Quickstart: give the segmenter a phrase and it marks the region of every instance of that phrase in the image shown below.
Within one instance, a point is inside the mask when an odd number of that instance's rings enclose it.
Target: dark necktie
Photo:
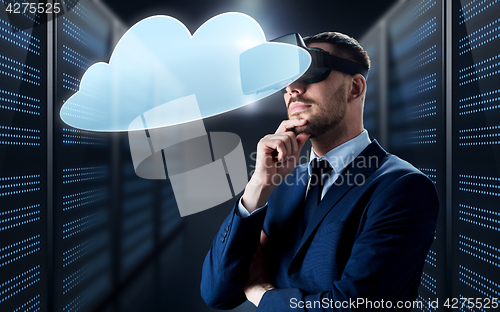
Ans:
[[[313,160],[312,165],[312,170],[310,178],[309,191],[308,191],[304,206],[304,220],[303,227],[304,231],[311,219],[321,199],[322,190],[324,185],[324,181],[327,177],[323,178],[323,174],[328,174],[333,169],[330,165],[325,159],[319,160],[319,162],[317,158]]]

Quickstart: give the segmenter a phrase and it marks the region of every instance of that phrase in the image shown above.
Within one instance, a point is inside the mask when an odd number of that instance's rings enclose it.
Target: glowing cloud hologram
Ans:
[[[66,101],[60,111],[61,120],[73,127],[93,131],[129,131],[162,127],[193,121],[192,116],[182,105],[183,101],[174,101],[195,94],[199,108],[200,119],[229,111],[271,95],[300,77],[309,68],[311,57],[307,51],[294,45],[282,43],[267,42],[262,28],[253,18],[241,13],[225,13],[208,20],[191,36],[189,30],[177,19],[167,16],[155,16],[142,20],[129,29],[115,47],[109,63],[96,63],[88,69],[81,80],[79,91]],[[132,121],[146,112],[166,104],[165,108],[155,110],[158,114],[148,120],[147,124]]]
[[[306,50],[295,45],[267,41],[259,24],[249,16],[239,13],[227,13],[216,16],[205,23],[192,35],[180,21],[168,16],[155,16],[142,20],[126,32],[115,48],[109,63],[97,63],[91,66],[82,77],[78,92],[66,101],[60,111],[61,120],[73,127],[93,131],[127,131],[134,170],[139,177],[147,179],[170,179],[180,214],[186,216],[211,208],[233,198],[245,188],[248,178],[245,156],[240,138],[235,134],[223,132],[207,132],[204,126],[203,118],[229,111],[263,98],[283,88],[297,79],[310,67],[311,56]]]

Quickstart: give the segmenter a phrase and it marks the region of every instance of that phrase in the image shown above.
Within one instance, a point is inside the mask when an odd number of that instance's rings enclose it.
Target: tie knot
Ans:
[[[332,168],[330,164],[329,164],[327,160],[323,159],[318,160],[318,158],[317,158],[313,160],[311,164],[312,172],[314,174],[324,174],[328,172],[333,169]]]
[[[318,183],[322,184],[323,186],[323,177],[322,179],[323,174],[325,174],[329,173],[332,169],[332,168],[328,162],[324,159],[318,160],[317,158],[312,161],[311,166],[312,169],[311,174],[311,183],[314,185]]]

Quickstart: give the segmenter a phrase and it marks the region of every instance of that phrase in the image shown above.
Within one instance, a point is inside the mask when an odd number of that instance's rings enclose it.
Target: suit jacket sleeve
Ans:
[[[257,312],[278,311],[351,311],[357,309],[337,309],[330,304],[325,307],[307,308],[302,309],[292,305],[290,300],[327,302],[334,301],[348,302],[360,298],[365,298],[373,301],[378,300],[391,301],[395,304],[402,299],[400,294],[410,287],[409,282],[420,277],[422,266],[434,237],[435,226],[439,204],[435,187],[429,179],[420,173],[409,173],[395,180],[373,198],[369,204],[366,211],[364,227],[354,243],[349,259],[344,269],[341,279],[333,282],[330,288],[318,293],[306,293],[297,288],[275,289],[266,292],[257,308]]]
[[[211,307],[221,309],[231,309],[241,304],[247,300],[243,290],[247,277],[250,264],[257,247],[260,242],[260,234],[262,230],[267,208],[264,208],[245,218],[240,217],[236,212],[238,208],[238,200],[229,216],[224,221],[220,229],[213,242],[204,262],[203,266],[201,286],[201,294],[206,303]]]

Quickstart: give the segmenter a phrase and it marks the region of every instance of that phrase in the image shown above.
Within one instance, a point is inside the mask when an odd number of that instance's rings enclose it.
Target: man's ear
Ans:
[[[351,80],[348,97],[349,100],[354,100],[360,98],[365,94],[366,88],[366,81],[364,77],[360,74],[355,74],[351,79]]]

